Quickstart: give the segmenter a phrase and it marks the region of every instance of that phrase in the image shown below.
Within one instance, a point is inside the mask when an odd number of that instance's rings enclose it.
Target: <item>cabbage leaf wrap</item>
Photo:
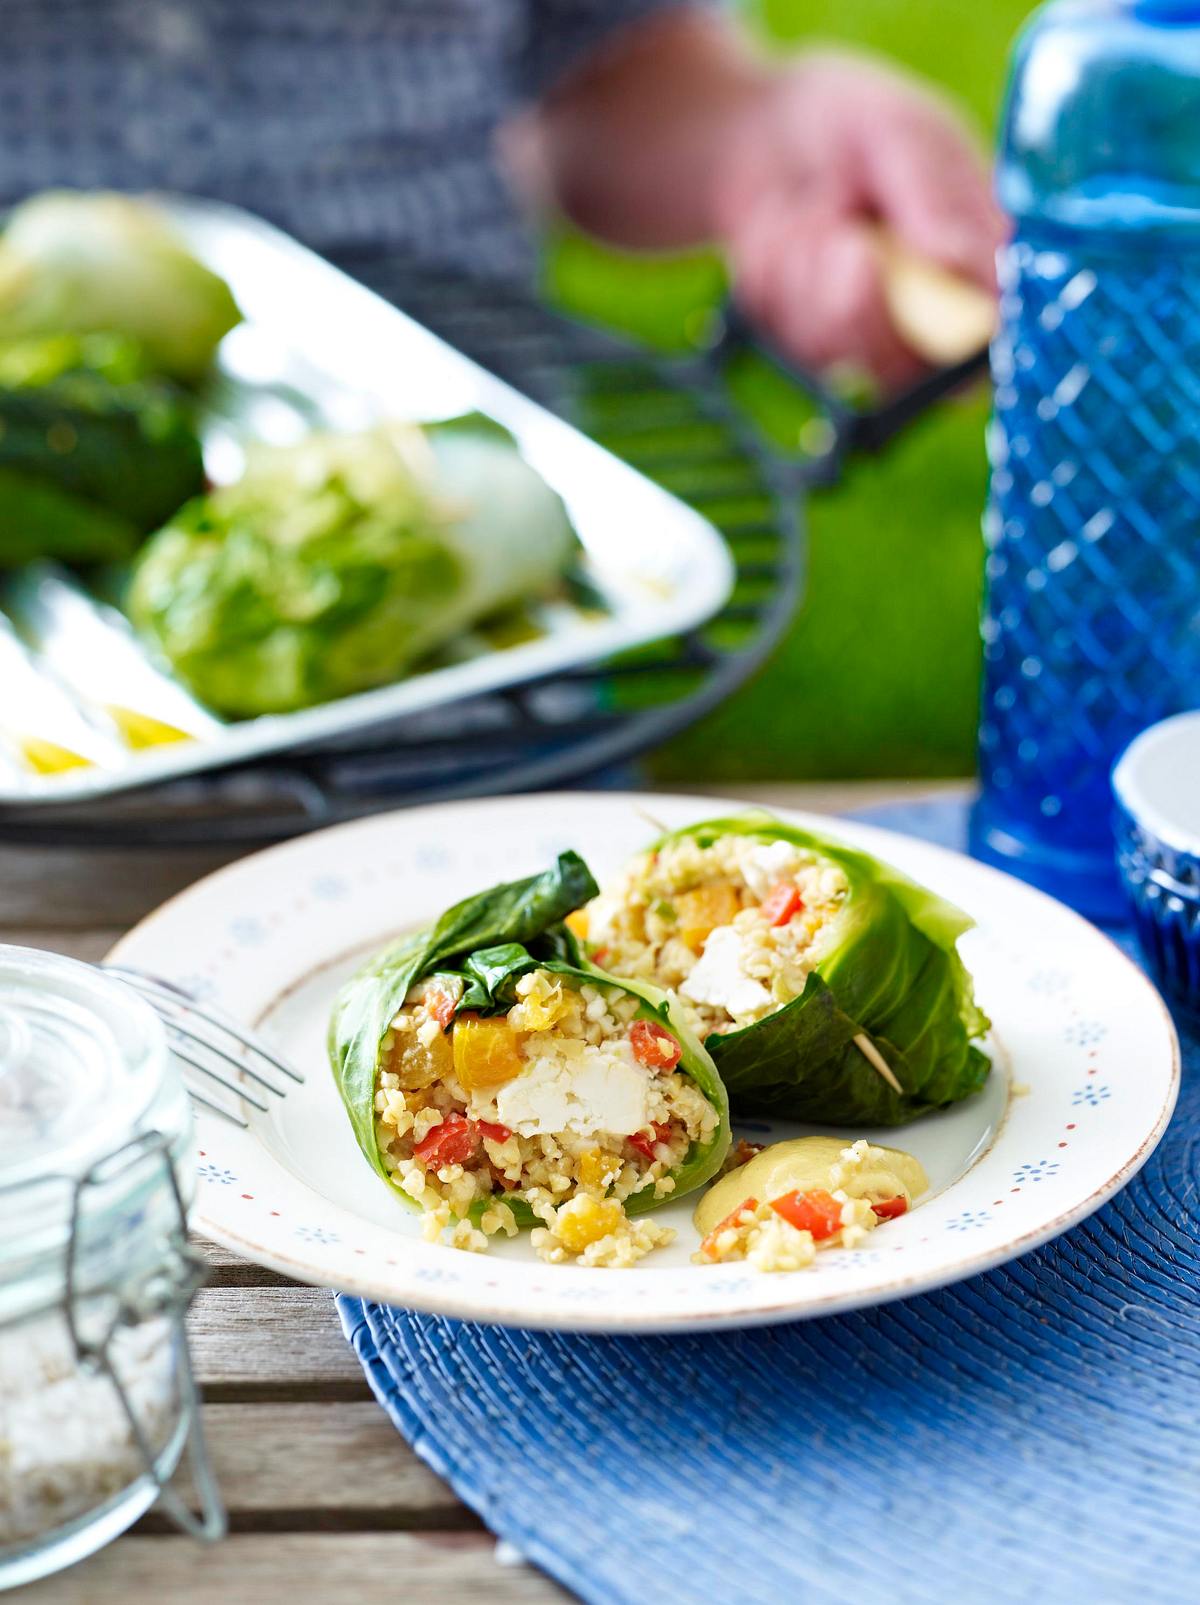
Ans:
[[[135,568],[127,605],[134,625],[199,699],[218,712],[235,718],[292,711],[389,683],[469,627],[507,607],[547,595],[559,585],[577,550],[576,539],[560,499],[525,461],[508,435],[486,421],[467,420],[453,426],[382,425],[359,433],[315,433],[291,448],[252,447],[242,479],[188,504],[147,544]]]
[[[565,852],[549,870],[528,879],[496,886],[452,906],[430,929],[405,937],[373,959],[340,989],[331,1017],[328,1044],[334,1077],[361,1150],[374,1169],[407,1202],[417,1207],[385,1168],[377,1143],[374,1104],[383,1038],[413,984],[438,975],[460,979],[465,987],[456,1009],[485,1015],[503,1013],[516,1002],[515,983],[535,967],[545,969],[575,984],[593,984],[622,990],[640,999],[639,1017],[664,1025],[683,1045],[679,1066],[719,1114],[719,1124],[707,1144],[694,1144],[674,1172],[674,1199],[701,1186],[718,1172],[730,1145],[728,1099],[711,1057],[680,1017],[677,1002],[652,985],[615,978],[590,963],[562,919],[598,890],[586,864],[574,852]],[[644,1213],[663,1203],[650,1187],[624,1200],[628,1215]],[[537,1218],[518,1192],[504,1195],[520,1226],[536,1226]],[[487,1205],[481,1200],[471,1213],[477,1216]]]
[[[982,1086],[991,1068],[988,1056],[971,1040],[986,1033],[990,1022],[974,1001],[972,980],[957,952],[956,941],[974,922],[955,906],[874,857],[759,813],[703,822],[665,835],[655,847],[690,836],[703,845],[725,834],[788,841],[840,866],[850,883],[845,903],[834,917],[820,957],[799,996],[751,1026],[707,1036],[706,1045],[724,1081],[734,1112],[841,1126],[895,1127],[968,1097]],[[855,1038],[865,1038],[885,1060],[903,1091],[897,1094],[863,1052]]]

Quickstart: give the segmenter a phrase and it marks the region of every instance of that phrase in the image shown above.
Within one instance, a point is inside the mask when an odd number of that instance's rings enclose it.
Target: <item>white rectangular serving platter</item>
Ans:
[[[718,612],[733,590],[734,568],[723,539],[709,522],[562,421],[477,365],[378,296],[262,220],[234,208],[188,197],[154,197],[196,256],[228,281],[246,319],[221,342],[204,431],[206,468],[218,483],[238,476],[244,440],[254,438],[284,445],[313,427],[356,428],[384,418],[432,420],[479,410],[510,429],[528,461],[562,497],[584,548],[584,574],[605,605],[594,613],[552,604],[538,615],[544,634],[502,650],[486,648],[384,687],[297,712],[227,724],[200,713],[195,739],[137,750],[109,743],[94,764],[48,775],[26,772],[15,763],[0,765],[0,804],[56,803],[93,797],[313,743],[578,666],[697,626]],[[12,728],[21,710],[3,706],[18,676],[0,676],[0,725]],[[146,663],[148,697],[160,706],[161,676]],[[118,628],[111,613],[100,613],[104,628]]]

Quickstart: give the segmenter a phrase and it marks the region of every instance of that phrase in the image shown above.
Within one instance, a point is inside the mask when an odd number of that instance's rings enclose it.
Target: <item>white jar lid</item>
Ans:
[[[156,1131],[166,1139],[166,1150],[177,1169],[190,1139],[190,1107],[160,1019],[130,988],[86,965],[43,952],[0,945],[0,1321],[61,1300],[65,1286],[67,1247],[79,1184],[97,1171],[81,1202],[81,1287],[97,1289],[143,1269],[172,1221],[172,1197],[163,1159],[130,1150],[130,1162],[108,1159]]]
[[[1134,739],[1118,762],[1113,773],[1113,788],[1118,803],[1146,836],[1177,853],[1200,856],[1200,710],[1166,718]]]

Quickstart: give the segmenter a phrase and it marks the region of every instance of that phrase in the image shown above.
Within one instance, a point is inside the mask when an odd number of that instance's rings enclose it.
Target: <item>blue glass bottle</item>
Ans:
[[[1116,917],[1122,908],[1113,863],[1109,774],[1114,758],[1133,735],[1165,715],[1200,705],[1200,3],[1165,0],[1060,0],[1037,14],[1019,42],[1012,71],[998,174],[999,195],[1016,228],[1001,260],[1001,327],[994,349],[995,410],[988,443],[993,473],[985,527],[988,589],[983,621],[985,665],[980,734],[982,793],[972,816],[971,845],[976,855],[1019,874],[1095,917]]]

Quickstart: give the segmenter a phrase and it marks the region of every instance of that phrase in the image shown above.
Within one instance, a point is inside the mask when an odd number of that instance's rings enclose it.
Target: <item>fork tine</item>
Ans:
[[[172,1052],[186,1064],[210,1078],[263,1113],[269,1113],[269,1106],[252,1095],[244,1086],[231,1082],[207,1064],[187,1053],[176,1043],[172,1043]]]
[[[304,1076],[270,1051],[262,1042],[247,1034],[234,1023],[206,1009],[189,996],[183,989],[161,979],[122,965],[105,965],[107,969],[124,978],[133,986],[146,992],[151,998],[176,1009],[187,1011],[217,1030],[224,1032],[249,1051],[258,1055],[274,1069],[296,1084],[304,1084]],[[205,1040],[198,1037],[219,1052],[224,1052]],[[271,1088],[279,1096],[285,1095]]]
[[[274,1054],[260,1041],[245,1033],[232,1023],[217,1015],[199,1008],[194,1004],[181,1005],[219,1030],[223,1031],[249,1051],[255,1053],[276,1070],[296,1084],[303,1084],[304,1076]]]
[[[209,1040],[193,1030],[189,1030],[173,1019],[163,1019],[174,1042],[183,1041],[203,1048],[208,1052],[223,1060],[236,1071],[247,1076],[274,1096],[282,1098],[286,1094],[268,1079],[242,1059],[235,1057],[218,1044]]]
[[[247,1122],[239,1116],[195,1089],[189,1086],[185,1088],[190,1099],[215,1113],[244,1130],[250,1129]]]

